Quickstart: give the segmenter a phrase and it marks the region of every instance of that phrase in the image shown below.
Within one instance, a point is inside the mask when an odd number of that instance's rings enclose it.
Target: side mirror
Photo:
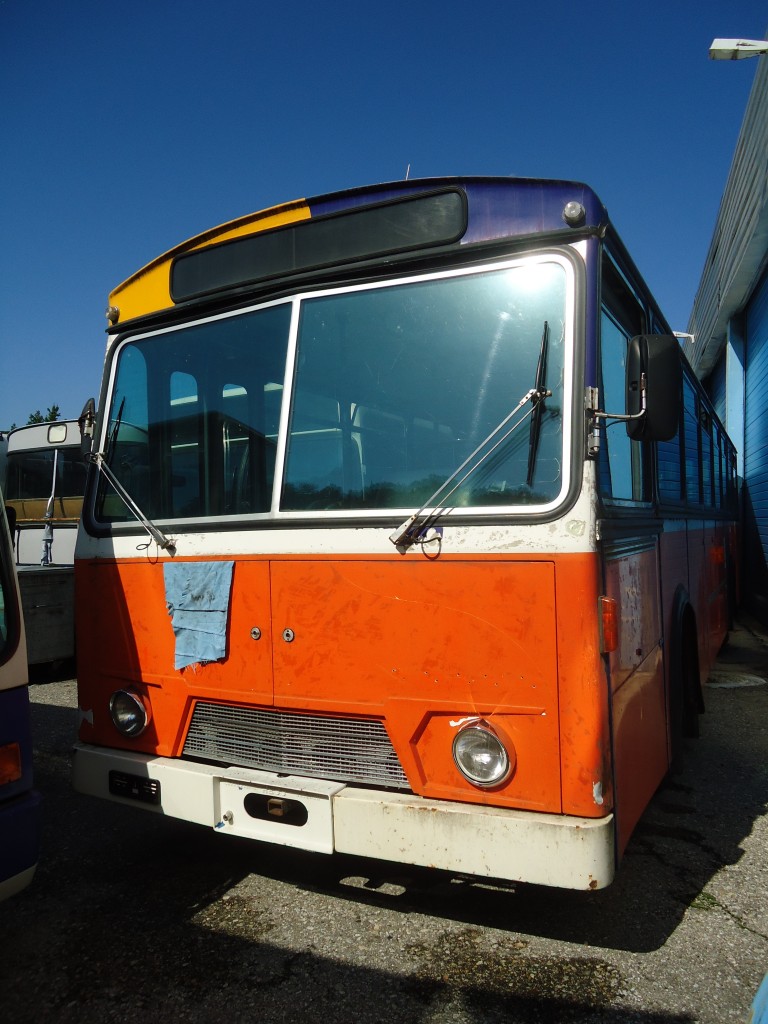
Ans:
[[[682,389],[682,363],[678,339],[672,335],[638,335],[629,341],[626,368],[626,412],[631,418],[627,420],[627,433],[632,440],[666,441],[675,436],[678,428]]]
[[[85,404],[78,420],[81,438],[81,454],[84,460],[86,459],[91,450],[93,438],[96,414],[95,402],[93,398],[89,398]]]

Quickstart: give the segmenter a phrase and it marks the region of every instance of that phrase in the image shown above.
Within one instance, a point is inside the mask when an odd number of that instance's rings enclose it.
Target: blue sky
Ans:
[[[573,178],[595,187],[675,330],[685,330],[758,61],[712,62],[706,54],[714,36],[763,38],[768,27],[768,8],[762,0],[538,0],[370,2],[366,0],[264,3],[259,0],[0,0],[0,213],[3,243],[0,247],[0,427],[25,423],[30,412],[59,403],[63,417],[77,417],[86,398],[97,394],[105,345],[104,313],[110,289],[161,252],[205,228],[279,202],[357,185],[404,178],[467,173]]]

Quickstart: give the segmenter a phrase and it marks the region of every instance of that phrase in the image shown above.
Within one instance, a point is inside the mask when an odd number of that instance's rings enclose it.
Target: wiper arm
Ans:
[[[87,460],[95,464],[97,468],[106,478],[133,516],[137,519],[160,548],[168,551],[170,555],[175,555],[176,549],[174,540],[161,532],[145,515],[128,492],[119,481],[105,459],[104,452],[90,453],[86,456]]]
[[[528,414],[522,417],[497,438],[513,417],[530,401],[534,401],[534,406],[551,392],[542,393],[535,387],[527,392],[512,411],[499,423],[461,464],[438,488],[417,511],[402,523],[388,538],[397,547],[407,548],[417,541],[427,527],[441,515],[445,507],[445,502],[465,481],[525,420]],[[435,505],[437,497],[441,495],[442,499],[439,507],[421,523],[420,518],[426,509]],[[480,454],[494,439],[498,438],[481,456]],[[456,480],[450,490],[445,489]],[[463,471],[464,475],[457,479]]]
[[[546,377],[549,334],[549,325],[545,320],[542,336],[539,357],[536,374],[535,395],[533,399],[534,404],[531,417],[527,474],[527,486],[532,487],[541,428],[542,415],[544,410],[544,399],[551,396],[552,392],[546,389]]]
[[[105,456],[108,462],[111,463],[118,434],[121,425],[125,401],[124,396],[119,407],[116,419],[107,439]]]

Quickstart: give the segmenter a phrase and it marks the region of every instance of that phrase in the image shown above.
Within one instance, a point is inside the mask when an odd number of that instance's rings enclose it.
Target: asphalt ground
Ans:
[[[0,906],[0,1019],[10,1022],[251,1022],[316,1024],[445,1024],[591,1021],[603,1024],[717,1024],[748,1021],[750,1002],[768,966],[768,636],[744,617],[732,633],[706,688],[700,738],[687,744],[682,770],[663,784],[637,828],[613,886],[596,894],[478,881],[433,871],[341,856],[330,857],[265,846],[73,793],[69,779],[76,720],[75,680],[43,679],[32,686],[37,785],[44,799],[44,842],[38,871],[30,888]]]

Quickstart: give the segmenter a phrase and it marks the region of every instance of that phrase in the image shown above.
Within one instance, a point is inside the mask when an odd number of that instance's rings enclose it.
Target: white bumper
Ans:
[[[226,768],[79,744],[74,748],[73,785],[76,790],[208,826],[224,833],[324,853],[338,852],[403,863],[424,865],[453,872],[576,889],[599,889],[611,883],[615,873],[614,816],[592,819],[484,807],[478,805],[426,799],[408,794],[357,788],[334,782],[283,776],[245,768]],[[294,808],[301,814],[287,813],[284,818],[263,812],[268,805],[274,810]]]

